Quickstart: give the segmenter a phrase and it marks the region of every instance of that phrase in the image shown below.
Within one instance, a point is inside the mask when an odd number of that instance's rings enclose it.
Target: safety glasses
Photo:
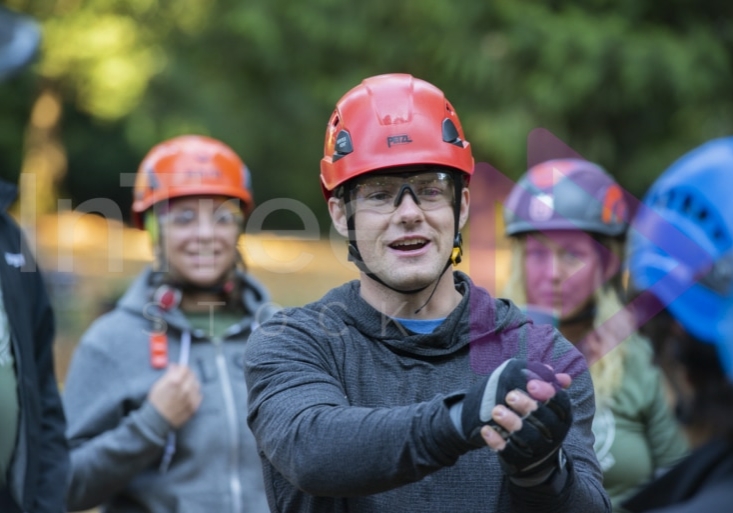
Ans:
[[[453,205],[455,192],[453,176],[449,172],[431,171],[422,171],[409,173],[397,173],[374,175],[370,174],[354,179],[349,190],[349,199],[353,204],[356,211],[367,211],[386,214],[394,212],[399,206],[407,193],[411,196],[414,202],[424,211],[434,210]]]
[[[243,226],[243,215],[237,199],[230,199],[219,203],[210,198],[199,198],[195,199],[183,198],[177,201],[173,200],[166,211],[160,214],[161,224],[170,228],[181,229],[199,226],[205,219],[214,226],[225,227]]]

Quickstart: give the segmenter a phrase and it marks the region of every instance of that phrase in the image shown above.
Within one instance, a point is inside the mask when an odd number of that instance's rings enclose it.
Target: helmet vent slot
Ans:
[[[687,214],[691,214],[691,212],[692,198],[688,195],[687,194],[684,198],[682,205],[682,211]]]
[[[715,211],[709,207],[706,199],[694,191],[673,189],[655,199],[654,204],[661,208],[676,212],[704,230],[710,240],[719,251],[724,252],[732,245],[731,235],[723,228],[724,224]]]
[[[349,154],[353,152],[353,145],[351,137],[348,131],[344,130],[341,130],[336,137],[334,153],[332,158],[334,162]]]
[[[442,137],[443,141],[463,148],[463,141],[460,139],[458,130],[452,120],[445,118],[442,123]]]

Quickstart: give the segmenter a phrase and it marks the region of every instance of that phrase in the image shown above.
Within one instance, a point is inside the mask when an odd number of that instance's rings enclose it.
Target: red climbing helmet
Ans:
[[[320,176],[324,195],[329,198],[335,189],[349,180],[363,174],[400,166],[430,165],[453,169],[466,174],[468,178],[473,174],[474,162],[470,145],[465,139],[459,118],[441,90],[429,83],[407,74],[386,74],[368,78],[345,94],[338,102],[327,126]]]

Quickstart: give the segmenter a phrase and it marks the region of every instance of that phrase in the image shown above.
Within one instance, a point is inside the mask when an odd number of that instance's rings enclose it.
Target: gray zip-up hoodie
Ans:
[[[243,374],[243,353],[246,341],[257,324],[269,317],[274,309],[264,288],[250,276],[241,276],[245,283],[243,300],[249,314],[229,329],[221,339],[210,338],[207,333],[192,328],[180,310],[164,311],[150,300],[149,279],[150,270],[146,270],[133,283],[112,311],[97,319],[83,336],[70,365],[63,395],[64,404],[69,421],[67,433],[72,450],[70,484],[67,499],[69,510],[82,510],[101,505],[106,513],[263,513],[268,511],[263,487],[261,466],[253,437],[246,424],[247,391]],[[182,352],[201,383],[203,401],[194,416],[173,434],[170,426],[146,399],[152,385],[166,371],[151,364],[151,332],[165,329],[169,362],[178,362]],[[169,466],[162,465],[166,444],[173,444],[174,450]]]
[[[466,275],[455,272],[456,287],[464,296],[460,304],[431,335],[412,333],[363,301],[356,281],[332,290],[318,302],[278,313],[252,336],[245,352],[246,378],[250,388],[249,421],[264,458],[265,483],[273,513],[381,513],[385,512],[594,513],[610,512],[610,502],[602,486],[601,472],[593,450],[591,423],[594,411],[593,387],[583,356],[552,327],[532,324],[511,302],[492,298],[486,291],[474,286]],[[494,452],[487,449],[475,450],[456,428],[449,415],[449,404],[462,396],[461,392],[514,356],[544,362],[575,378],[568,391],[573,405],[574,422],[562,446],[567,459],[568,480],[560,492],[544,485],[524,489],[508,481]]]

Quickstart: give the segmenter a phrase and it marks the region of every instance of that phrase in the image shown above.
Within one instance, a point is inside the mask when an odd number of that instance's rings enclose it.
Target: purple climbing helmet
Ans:
[[[535,231],[562,230],[581,230],[608,236],[619,236],[625,234],[629,219],[629,211],[622,189],[604,169],[589,161],[574,158],[549,160],[533,166],[520,179],[511,191],[504,205],[505,234],[512,236]]]

